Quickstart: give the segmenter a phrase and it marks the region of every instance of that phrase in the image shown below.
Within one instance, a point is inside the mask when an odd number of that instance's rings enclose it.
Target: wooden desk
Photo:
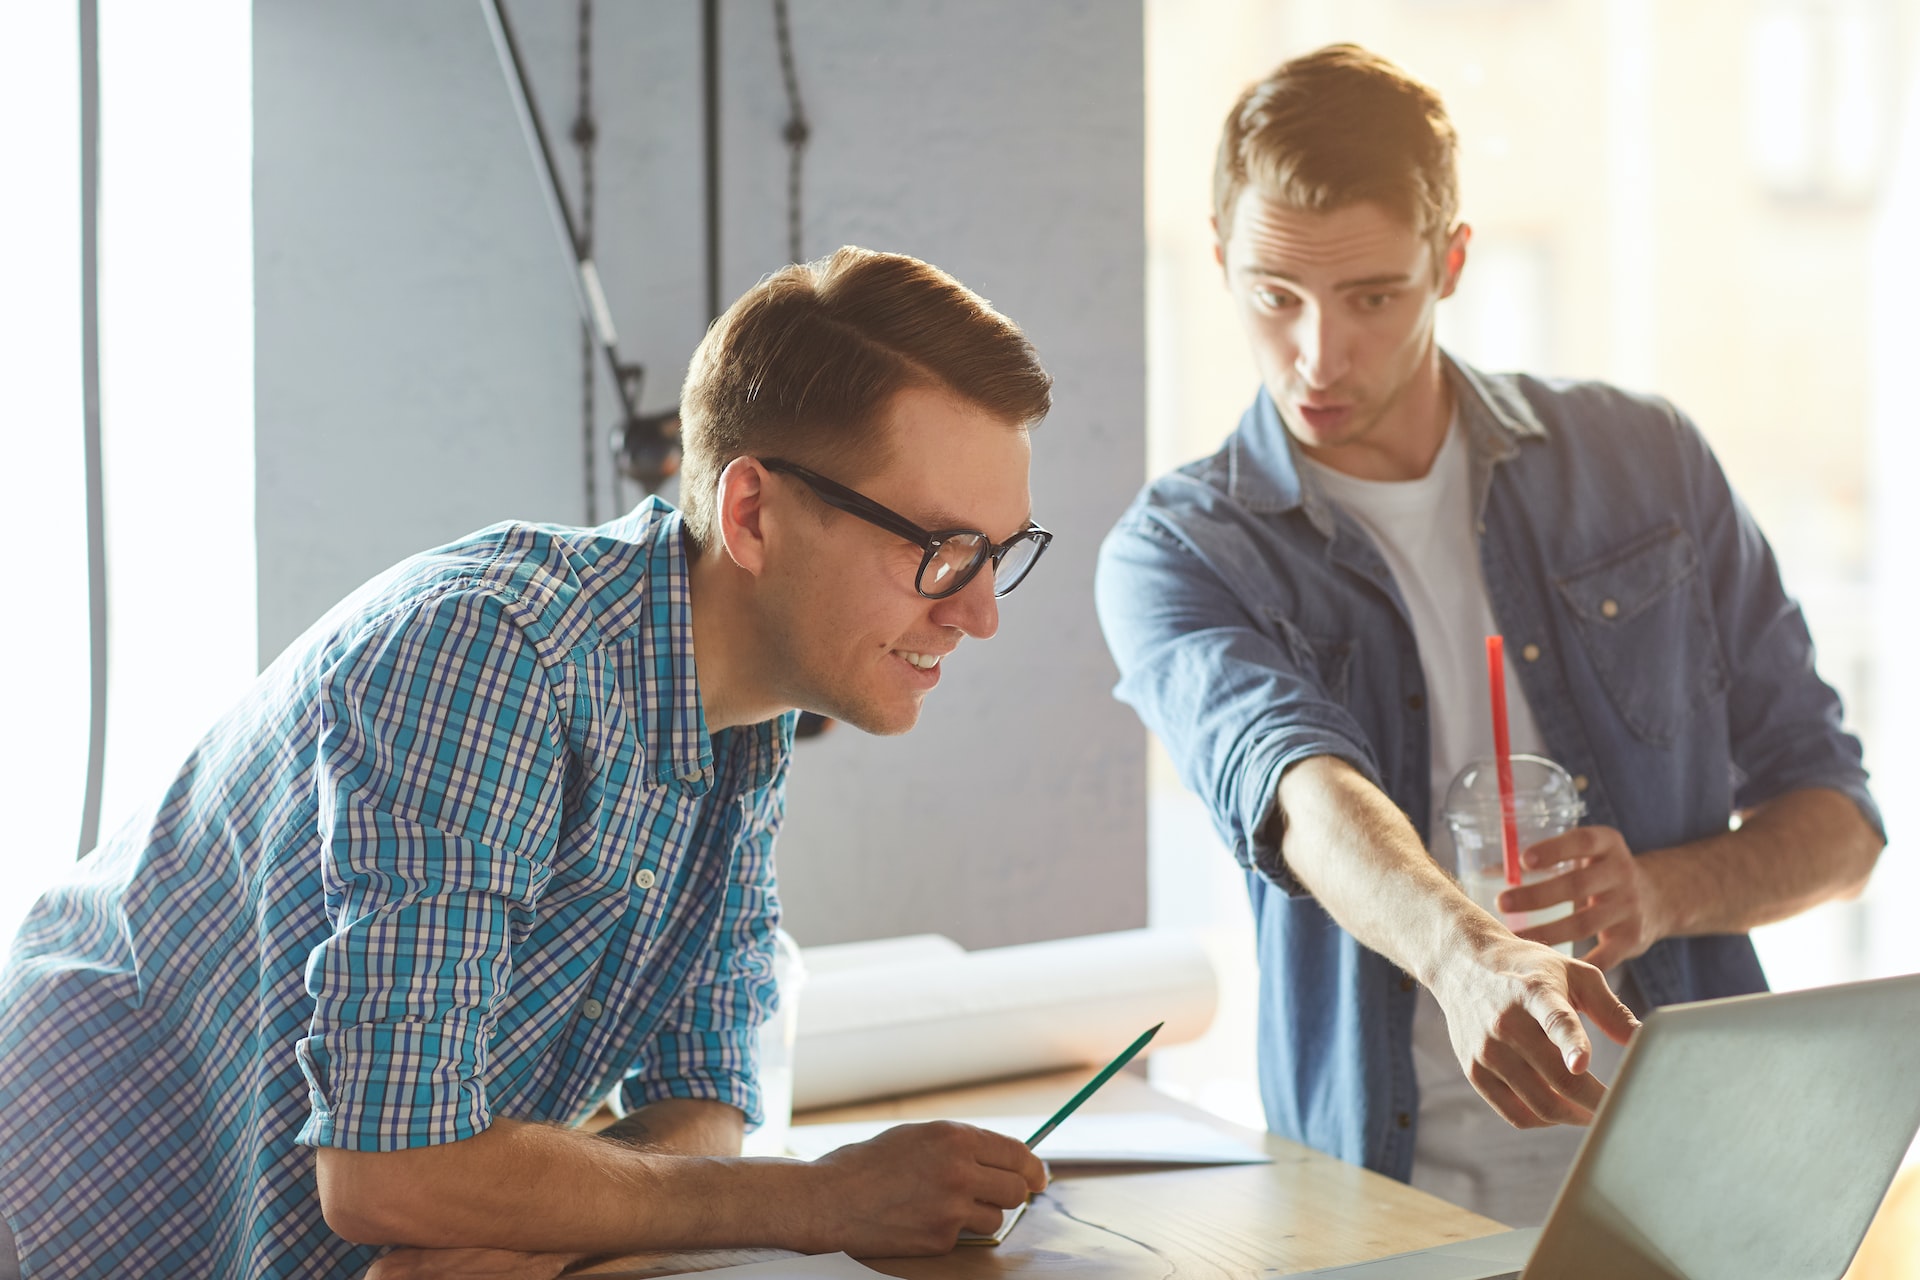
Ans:
[[[1406,1186],[1271,1135],[1240,1129],[1157,1092],[1137,1077],[1122,1073],[1086,1104],[1089,1111],[1162,1111],[1194,1117],[1263,1146],[1275,1159],[1271,1165],[1139,1170],[1071,1170],[1058,1175],[1000,1247],[958,1249],[946,1256],[914,1259],[862,1259],[867,1267],[907,1280],[950,1280],[1017,1275],[1153,1280],[1223,1280],[1334,1265],[1499,1231],[1502,1225]],[[1085,1082],[1087,1069],[804,1115],[801,1123],[875,1119],[902,1120],[1051,1112]],[[668,1275],[781,1256],[768,1251],[637,1256],[600,1264],[575,1274],[631,1277]]]

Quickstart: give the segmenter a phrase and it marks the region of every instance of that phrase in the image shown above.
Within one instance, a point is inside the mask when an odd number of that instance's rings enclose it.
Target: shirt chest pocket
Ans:
[[[1615,709],[1633,733],[1653,746],[1669,746],[1694,710],[1725,691],[1729,681],[1694,543],[1680,527],[1671,523],[1640,536],[1555,579],[1558,592],[1588,658]]]

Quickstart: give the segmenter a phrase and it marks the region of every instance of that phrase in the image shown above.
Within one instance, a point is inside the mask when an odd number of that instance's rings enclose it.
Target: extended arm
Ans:
[[[1431,990],[1444,1009],[1455,1050],[1472,1084],[1502,1116],[1518,1127],[1589,1121],[1605,1090],[1586,1070],[1591,1050],[1578,1014],[1585,1013],[1610,1036],[1624,1044],[1638,1024],[1595,968],[1514,936],[1473,903],[1434,864],[1402,812],[1355,768],[1333,757],[1313,757],[1288,768],[1278,788],[1278,811],[1285,823],[1280,850],[1291,870],[1336,921],[1360,941],[1400,965]]]
[[[1322,685],[1324,666],[1308,638],[1294,634],[1270,583],[1240,579],[1250,537],[1213,518],[1170,523],[1136,510],[1103,543],[1095,589],[1101,620],[1122,675],[1119,690],[1167,745],[1187,784],[1206,800],[1219,831],[1242,864],[1289,894],[1306,892],[1355,939],[1419,978],[1443,1005],[1454,1047],[1470,1080],[1504,1118],[1521,1127],[1588,1120],[1605,1091],[1586,1071],[1591,1050],[1577,1013],[1587,1012],[1610,1037],[1625,1041],[1636,1024],[1597,971],[1536,944],[1520,941],[1471,903],[1433,863],[1408,819],[1378,785],[1364,728]]]

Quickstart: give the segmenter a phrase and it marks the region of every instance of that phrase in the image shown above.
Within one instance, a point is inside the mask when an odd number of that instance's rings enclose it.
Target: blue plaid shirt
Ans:
[[[360,589],[287,651],[198,746],[154,811],[131,822],[34,907],[0,976],[0,1199],[29,1276],[349,1276],[380,1254],[332,1235],[321,1217],[311,1146],[385,1151],[466,1139],[498,1117],[575,1123],[613,1092],[625,1108],[668,1096],[719,1099],[758,1119],[752,1042],[773,1001],[772,936],[778,916],[771,856],[791,746],[792,716],[710,737],[699,705],[680,514],[655,500],[593,531],[505,523],[406,562]]]

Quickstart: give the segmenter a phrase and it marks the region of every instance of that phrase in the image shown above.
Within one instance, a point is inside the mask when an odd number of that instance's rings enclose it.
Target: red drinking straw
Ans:
[[[1506,881],[1511,886],[1519,885],[1522,879],[1518,845],[1508,717],[1505,693],[1503,637],[1497,634],[1486,637],[1487,666],[1492,714],[1497,774],[1502,823],[1502,839]]]

